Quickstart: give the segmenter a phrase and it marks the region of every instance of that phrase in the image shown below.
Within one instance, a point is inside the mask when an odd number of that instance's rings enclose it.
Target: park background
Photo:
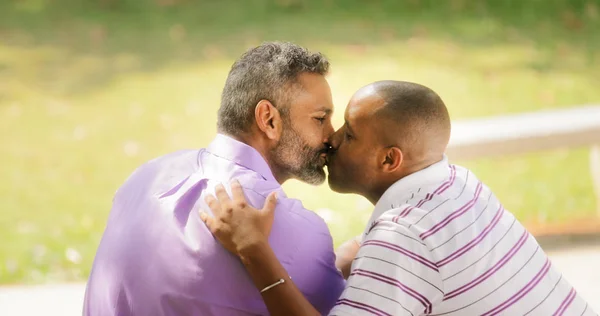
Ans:
[[[336,108],[333,127],[341,127],[344,108],[353,92],[371,81],[389,79],[419,82],[437,91],[445,101],[454,120],[591,104],[600,101],[600,1],[592,0],[396,0],[276,0],[211,0],[0,0],[0,198],[0,285],[85,282],[110,210],[113,194],[135,168],[150,159],[176,150],[205,147],[216,134],[216,113],[224,80],[233,61],[248,48],[269,40],[291,41],[324,53],[332,62],[330,81]],[[473,170],[497,194],[507,208],[535,232],[558,226],[574,230],[586,225],[600,227],[589,169],[589,148],[579,148],[456,162]],[[337,245],[361,231],[373,207],[362,197],[332,193],[325,184],[315,187],[293,181],[284,185],[286,192],[326,218]]]

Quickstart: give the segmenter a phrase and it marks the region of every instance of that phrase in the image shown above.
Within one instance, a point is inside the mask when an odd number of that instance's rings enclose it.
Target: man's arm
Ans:
[[[308,301],[288,276],[286,271],[276,257],[270,246],[265,242],[257,242],[239,250],[239,254],[245,267],[257,288],[261,290],[283,278],[285,283],[276,286],[262,293],[263,299],[271,315],[311,316],[320,314]]]
[[[263,292],[262,297],[271,315],[311,316],[320,314],[303,295],[289,277],[287,272],[278,260],[268,243],[268,237],[273,220],[276,203],[276,197],[274,193],[269,195],[262,210],[255,209],[248,204],[242,191],[241,185],[236,180],[231,183],[233,199],[230,199],[223,186],[219,185],[216,189],[216,199],[209,195],[206,200],[207,205],[211,208],[214,217],[210,217],[205,213],[201,213],[201,218],[213,234],[227,250],[239,256],[257,288],[261,290],[283,278],[285,282]]]

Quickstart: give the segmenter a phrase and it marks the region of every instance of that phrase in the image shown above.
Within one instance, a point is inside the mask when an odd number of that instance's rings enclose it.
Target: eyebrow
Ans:
[[[324,113],[329,114],[333,113],[333,110],[331,108],[325,107],[323,107],[319,109],[318,108],[317,112],[326,112]]]

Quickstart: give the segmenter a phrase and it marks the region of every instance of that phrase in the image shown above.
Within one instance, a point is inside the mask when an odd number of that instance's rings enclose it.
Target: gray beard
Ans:
[[[292,178],[302,181],[309,184],[316,185],[322,184],[325,181],[326,177],[323,167],[320,165],[321,161],[320,154],[324,151],[320,150],[316,150],[305,144],[300,136],[292,126],[284,129],[280,140],[278,144],[271,152],[271,160],[276,168],[282,173],[287,175]]]

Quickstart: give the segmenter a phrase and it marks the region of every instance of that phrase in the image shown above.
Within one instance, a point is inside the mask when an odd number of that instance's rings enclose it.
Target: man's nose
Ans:
[[[323,142],[325,143],[329,143],[331,138],[333,135],[335,131],[332,125],[329,121],[325,129]]]
[[[341,129],[332,134],[327,142],[331,145],[332,149],[336,150],[339,146],[340,142]]]

